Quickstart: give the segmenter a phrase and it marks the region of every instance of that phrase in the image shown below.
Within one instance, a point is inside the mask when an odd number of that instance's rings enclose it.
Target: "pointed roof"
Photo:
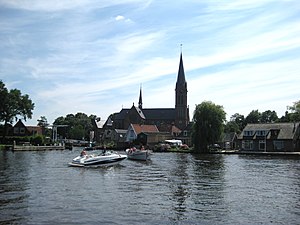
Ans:
[[[142,88],[140,85],[140,92],[138,106],[141,110],[142,108],[142,103],[143,105],[142,100]]]
[[[178,73],[176,85],[176,89],[180,87],[184,87],[186,88],[187,83],[186,83],[184,70],[182,57],[182,53],[181,51],[180,57],[180,61]]]

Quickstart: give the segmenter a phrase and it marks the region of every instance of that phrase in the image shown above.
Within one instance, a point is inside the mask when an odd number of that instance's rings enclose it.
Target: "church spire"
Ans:
[[[140,90],[139,99],[138,106],[141,110],[142,108],[142,103],[143,105],[142,100],[142,86],[140,86]]]
[[[187,86],[185,78],[185,74],[183,64],[182,53],[181,51],[180,57],[180,61],[178,73],[176,85],[176,90],[184,88],[185,90],[187,87]]]
[[[185,75],[184,71],[182,55],[182,51],[181,50],[180,59],[179,68],[177,77],[175,93],[175,126],[182,130],[186,127],[189,121],[189,111],[187,103],[187,83],[185,79]]]

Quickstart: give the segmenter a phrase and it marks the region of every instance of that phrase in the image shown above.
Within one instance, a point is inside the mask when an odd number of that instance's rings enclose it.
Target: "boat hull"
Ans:
[[[109,154],[94,156],[96,155],[79,156],[73,159],[71,163],[69,163],[69,166],[80,167],[93,167],[110,166],[118,164],[122,161],[126,159],[128,157],[125,155],[118,154],[112,153],[107,153]]]
[[[137,150],[133,151],[129,149],[126,150],[126,151],[128,159],[135,160],[145,161],[150,159],[151,153],[150,151],[146,150]]]

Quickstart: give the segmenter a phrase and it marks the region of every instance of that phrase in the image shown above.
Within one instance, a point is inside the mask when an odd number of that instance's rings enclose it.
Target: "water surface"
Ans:
[[[106,168],[78,168],[68,167],[66,163],[79,154],[80,148],[70,151],[17,152],[0,151],[0,224],[148,224],[299,224],[300,218],[300,159],[271,156],[209,155],[197,155],[174,153],[154,153],[151,162],[141,162],[126,160],[119,165]]]

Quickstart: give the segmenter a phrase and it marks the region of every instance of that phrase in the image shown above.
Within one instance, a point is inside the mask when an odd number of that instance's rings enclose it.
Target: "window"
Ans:
[[[26,128],[22,127],[20,129],[20,134],[25,134],[25,129]]]
[[[246,140],[242,141],[242,148],[246,150],[252,150],[253,148],[253,141],[251,140]]]
[[[14,134],[19,134],[19,128],[18,127],[14,127]]]
[[[184,136],[186,137],[188,133],[185,129],[184,132]]]
[[[259,143],[259,150],[266,150],[266,144],[265,140],[260,140]]]
[[[284,141],[273,141],[274,149],[275,150],[279,150],[277,151],[282,150],[284,149]]]
[[[244,131],[244,136],[253,136],[254,133],[253,130],[248,130]]]
[[[266,132],[267,134],[266,130],[258,130],[256,133],[257,136],[266,136]]]

